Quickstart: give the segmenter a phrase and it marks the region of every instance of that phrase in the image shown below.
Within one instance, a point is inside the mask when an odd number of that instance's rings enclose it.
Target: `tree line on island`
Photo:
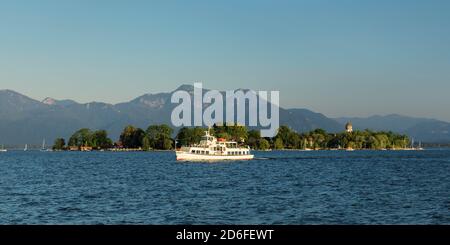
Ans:
[[[231,126],[226,125],[220,126],[215,125],[209,129],[211,134],[217,137],[238,142],[241,144],[249,145],[253,150],[267,150],[272,149],[279,150],[286,149],[299,150],[348,149],[400,149],[408,147],[410,141],[408,136],[389,132],[378,132],[369,130],[335,133],[329,133],[322,129],[318,129],[305,133],[298,133],[286,126],[280,127],[276,136],[272,138],[262,138],[259,130],[249,130],[244,126],[231,125]],[[108,137],[108,133],[104,130],[93,131],[89,129],[85,128],[78,130],[71,136],[66,144],[65,139],[61,138],[56,139],[53,148],[55,150],[116,150],[125,149],[149,151],[150,150],[171,150],[177,147],[199,143],[207,128],[195,127],[184,127],[179,130],[175,138],[172,138],[174,131],[170,126],[164,124],[160,125],[151,125],[146,130],[132,126],[131,125],[124,128],[120,136],[119,141],[115,142]]]

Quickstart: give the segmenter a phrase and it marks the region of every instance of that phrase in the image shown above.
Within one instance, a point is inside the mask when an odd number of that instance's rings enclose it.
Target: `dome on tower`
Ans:
[[[348,122],[345,126],[345,130],[348,132],[352,132],[353,131],[353,127],[351,122]]]

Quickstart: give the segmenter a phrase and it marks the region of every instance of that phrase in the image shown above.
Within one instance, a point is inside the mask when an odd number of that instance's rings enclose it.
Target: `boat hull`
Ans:
[[[177,151],[176,154],[176,159],[179,161],[212,161],[233,160],[250,160],[254,158],[254,155],[207,155],[193,154],[185,152],[181,152]]]

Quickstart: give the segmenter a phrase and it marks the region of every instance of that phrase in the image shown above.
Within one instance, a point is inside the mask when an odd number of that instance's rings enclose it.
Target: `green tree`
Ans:
[[[146,132],[146,134],[149,140],[150,146],[154,149],[164,150],[168,150],[172,149],[173,145],[172,143],[171,136],[174,130],[167,125],[163,124],[161,125],[153,125],[149,126]]]
[[[93,133],[91,137],[92,147],[96,148],[97,149],[106,149],[111,148],[113,143],[111,139],[107,137],[109,136],[108,135],[107,131],[103,130],[98,130]]]
[[[64,139],[62,138],[57,138],[54,142],[54,144],[52,148],[54,150],[64,150],[65,148],[65,144],[66,144]]]
[[[149,151],[151,147],[150,144],[150,139],[149,141],[148,135],[145,135],[142,141],[142,147],[144,151]]]
[[[138,148],[142,147],[142,139],[144,138],[145,134],[145,132],[141,129],[130,125],[126,127],[125,127],[123,131],[120,136],[120,140],[125,148]]]
[[[204,132],[208,130],[203,128],[198,127],[192,128],[182,127],[178,132],[176,137],[177,141],[177,147],[193,145],[194,144],[198,144],[203,136],[204,136]]]
[[[230,135],[231,139],[237,142],[246,142],[248,139],[248,132],[246,127],[245,126],[235,125],[234,126],[228,127],[227,132]]]
[[[389,144],[389,139],[387,135],[383,133],[379,133],[375,135],[376,140],[377,138],[378,143],[378,147],[383,149],[387,148],[387,147]]]
[[[284,149],[284,144],[282,139],[280,138],[276,138],[274,142],[274,149]]]
[[[247,144],[253,149],[259,149],[261,139],[261,135],[259,130],[252,130],[248,132],[248,134],[247,139],[248,137]]]
[[[287,126],[283,125],[279,127],[277,134],[275,137],[277,138],[281,138],[284,143],[285,141],[285,144],[288,140],[289,135],[292,133],[291,129]]]
[[[174,143],[173,143],[172,139],[168,138],[165,138],[161,140],[161,144],[160,149],[163,150],[169,150],[173,149],[173,147]]]
[[[68,144],[70,146],[74,146],[78,147],[83,146],[92,146],[92,132],[89,130],[91,129],[83,128],[74,133],[70,138]]]
[[[299,135],[295,132],[290,132],[287,137],[287,138],[285,142],[285,147],[291,149],[296,149],[300,148],[301,143],[301,139]]]
[[[259,140],[259,144],[258,149],[262,150],[266,150],[270,149],[270,144],[268,140],[267,142],[267,140],[263,138]]]

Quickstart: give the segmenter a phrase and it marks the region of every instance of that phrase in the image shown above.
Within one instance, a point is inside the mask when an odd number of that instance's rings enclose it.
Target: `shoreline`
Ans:
[[[420,151],[433,150],[446,149],[450,149],[450,147],[443,147],[439,148],[431,148],[413,149],[409,148],[405,149],[350,149],[352,150],[346,149],[282,149],[260,150],[250,150],[256,152],[270,152],[281,151],[279,152],[285,151],[290,152],[288,151],[297,152],[307,152],[330,151],[350,152],[357,151]],[[45,151],[48,152],[110,152],[114,153],[121,152],[148,152],[146,153],[153,152],[175,152],[175,150],[152,150],[144,151],[146,150],[133,149],[113,150],[107,149],[109,150],[97,150],[85,151],[77,150],[79,151],[67,150],[57,150]],[[23,151],[23,149],[17,149],[6,149],[9,151],[16,152],[37,152],[41,149],[30,149],[26,151]]]

